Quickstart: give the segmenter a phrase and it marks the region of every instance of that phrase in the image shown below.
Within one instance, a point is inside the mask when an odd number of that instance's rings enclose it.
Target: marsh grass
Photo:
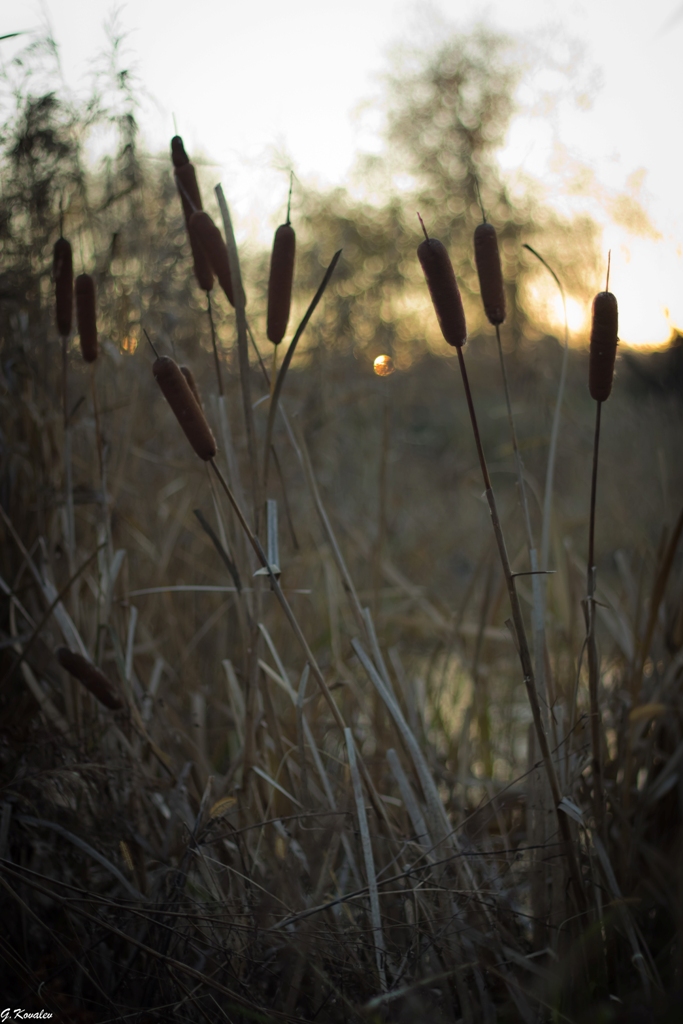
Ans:
[[[534,728],[505,603],[512,573],[526,570],[528,534],[515,489],[516,466],[493,338],[474,335],[467,347],[467,374],[500,528],[509,555],[508,580],[499,571],[456,358],[429,355],[390,377],[390,399],[379,395],[369,361],[314,343],[302,360],[296,331],[273,390],[265,363],[265,298],[250,284],[259,272],[239,258],[226,198],[218,192],[236,306],[215,298],[215,337],[191,284],[191,261],[170,170],[144,187],[161,198],[159,231],[142,240],[131,208],[118,208],[120,255],[115,257],[104,210],[94,254],[98,270],[99,369],[92,381],[73,344],[66,346],[71,406],[66,430],[61,403],[62,343],[54,327],[52,294],[38,272],[25,275],[29,317],[18,298],[2,314],[2,553],[0,880],[3,913],[2,980],[8,1003],[48,1009],[65,1020],[260,1020],[611,1021],[627,1010],[663,1019],[681,981],[682,602],[680,397],[638,395],[622,361],[603,427],[595,611],[606,822],[596,821],[588,674],[582,650],[593,414],[585,351],[566,351],[552,338],[504,354],[532,529],[544,537],[541,568],[550,567],[545,614],[547,704]],[[156,347],[191,370],[219,450],[206,464],[196,457],[153,380],[151,351],[137,339],[142,313]],[[294,303],[312,328],[325,327],[340,264],[332,264],[326,292],[309,301],[336,249],[319,254],[316,284]],[[121,708],[105,707],[58,663],[64,646],[108,679]],[[548,443],[557,445],[553,515],[543,514]],[[530,622],[534,594],[528,577],[514,576],[519,618]],[[264,499],[277,502],[279,575],[269,563],[276,518]],[[562,429],[553,414],[561,375],[567,384]],[[41,266],[49,267],[54,234],[44,231]],[[560,794],[551,799],[543,762],[549,762]],[[576,860],[574,888],[568,888],[567,845]],[[299,249],[320,245],[301,231]]]

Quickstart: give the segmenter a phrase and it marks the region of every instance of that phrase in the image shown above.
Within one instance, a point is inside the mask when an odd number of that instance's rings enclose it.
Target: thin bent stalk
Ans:
[[[559,290],[563,306],[564,334],[564,350],[557,396],[552,424],[546,473],[542,522],[540,569],[541,573],[538,579],[540,602],[538,614],[534,623],[535,651],[542,650],[541,658],[537,654],[535,664],[538,684],[543,690],[543,682],[545,678],[545,612],[547,589],[547,581],[545,577],[548,569],[554,476],[562,406],[566,382],[569,350],[568,341],[568,326],[565,291],[559,277],[543,256],[527,243],[524,247],[536,257],[551,275]]]
[[[501,342],[499,325],[495,324],[496,337],[506,402],[509,425],[515,460],[519,492],[524,518],[531,571],[533,627],[536,681],[545,729],[548,729],[548,704],[545,675],[545,651],[544,606],[536,547],[534,542],[526,488],[524,477],[524,464],[519,449],[510,396],[507,374]]]
[[[221,185],[215,187],[215,192],[223,220],[226,244],[234,293],[240,375],[249,458],[251,469],[252,496],[255,531],[259,535],[263,503],[258,470],[259,464],[250,385],[250,371],[246,314],[246,302],[242,282],[239,258],[230,213]]]
[[[462,349],[459,345],[457,353],[484,483],[495,537],[507,586],[527,694],[550,786],[570,875],[573,882],[577,907],[582,912],[588,909],[567,819],[560,807],[561,795],[557,776],[542,718],[531,657],[520,604],[510,564],[481,441]]]
[[[267,488],[270,453],[274,424],[280,396],[286,374],[299,341],[311,317],[322,297],[331,278],[342,251],[340,248],[334,255],[326,271],[322,281],[311,302],[290,344],[279,371],[274,386],[271,379],[272,398],[271,398],[265,438],[264,457],[263,484],[264,493]]]

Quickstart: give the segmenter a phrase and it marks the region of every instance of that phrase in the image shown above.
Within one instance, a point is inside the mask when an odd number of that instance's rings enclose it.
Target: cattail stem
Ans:
[[[100,484],[102,488],[104,501],[104,479],[103,456],[103,450],[96,385],[96,362],[92,367],[90,378],[93,409],[95,424],[95,432],[100,480]]]
[[[153,352],[155,359],[159,359],[159,354],[156,349],[147,331],[143,327],[143,332]]]
[[[219,394],[221,397],[223,394],[223,388],[221,370],[216,338],[216,334],[211,299],[211,293],[207,290],[207,312],[210,326],[211,336]]]
[[[62,382],[63,416],[64,429],[66,431],[68,424],[68,335],[62,336]]]
[[[71,449],[72,445],[72,433],[70,425],[67,423],[64,436],[65,489],[66,529],[66,537],[67,553],[70,571],[73,571],[75,552],[75,518],[73,494],[73,481]],[[76,601],[73,591],[71,595],[72,602]]]
[[[574,886],[576,903],[580,912],[584,912],[587,906],[567,818],[560,808],[561,792],[542,717],[535,681],[533,667],[519,599],[509,561],[499,516],[482,445],[462,349],[459,345],[457,353],[469,412],[495,537],[507,586],[526,690],[543,759],[550,786],[570,875]]]
[[[595,516],[602,401],[597,401],[591,485],[586,612],[588,665],[589,671],[589,690],[594,793],[594,803],[596,826],[599,834],[604,838],[604,790],[602,773],[601,730],[599,695],[600,670],[595,633],[595,603],[596,573],[594,548]]]
[[[377,537],[373,560],[373,604],[372,613],[374,621],[378,622],[379,600],[379,594],[382,572],[381,568],[386,534],[387,474],[390,436],[391,412],[387,385],[388,381],[383,381],[383,403],[382,436],[380,452],[378,490],[378,514]]]
[[[599,444],[601,423],[601,414],[602,402],[598,401],[596,405],[596,414],[591,485],[589,539],[588,562],[588,594],[592,599],[595,589],[594,543],[595,521],[595,515],[598,469]]]
[[[273,346],[273,357],[270,378],[270,400],[272,401],[276,383],[277,375],[277,358],[278,346]]]
[[[286,224],[289,225],[291,221],[291,204],[294,172],[292,170],[290,173],[290,180],[287,205]]]

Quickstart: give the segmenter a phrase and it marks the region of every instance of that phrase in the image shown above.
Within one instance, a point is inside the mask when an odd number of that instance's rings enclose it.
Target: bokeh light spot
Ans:
[[[373,369],[376,375],[383,377],[391,375],[395,369],[391,356],[383,354],[376,357],[373,364]]]

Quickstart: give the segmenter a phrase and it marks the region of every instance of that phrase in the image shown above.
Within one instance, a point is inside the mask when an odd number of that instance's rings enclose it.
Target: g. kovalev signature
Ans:
[[[0,1012],[0,1019],[3,1023],[8,1020],[27,1019],[48,1019],[53,1017],[52,1012],[41,1009],[41,1010],[32,1012],[19,1008],[13,1010],[6,1008]]]

